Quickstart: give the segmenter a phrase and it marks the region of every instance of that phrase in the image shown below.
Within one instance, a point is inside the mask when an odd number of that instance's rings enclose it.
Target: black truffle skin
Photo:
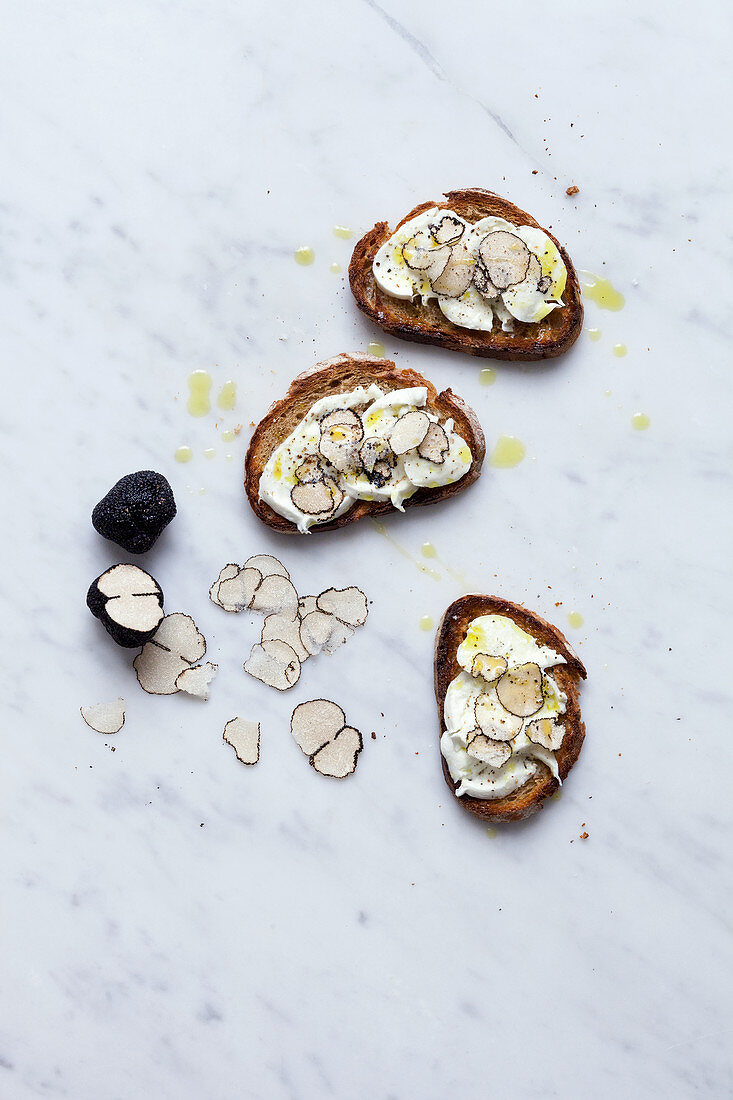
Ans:
[[[176,504],[170,484],[162,474],[149,470],[144,470],[126,475],[119,480],[93,509],[92,524],[99,534],[116,543],[130,553],[141,554],[151,549],[159,536],[176,514]]]
[[[157,630],[159,624],[148,631],[140,631],[120,625],[109,617],[106,612],[106,604],[110,598],[98,590],[98,581],[106,574],[102,574],[92,582],[87,592],[86,601],[90,611],[102,623],[109,634],[118,645],[125,648],[139,648],[152,638]],[[152,577],[159,591],[155,594],[162,610],[164,604],[164,595]]]

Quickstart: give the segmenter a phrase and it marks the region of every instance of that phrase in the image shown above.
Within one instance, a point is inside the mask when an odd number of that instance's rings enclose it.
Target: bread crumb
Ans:
[[[573,185],[566,189],[566,196],[572,196],[578,194],[580,189],[577,186]]]
[[[587,832],[582,832],[584,833],[580,834],[580,839],[588,839],[589,835]]]

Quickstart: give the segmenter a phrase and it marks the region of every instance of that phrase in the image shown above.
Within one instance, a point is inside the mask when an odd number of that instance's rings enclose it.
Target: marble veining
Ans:
[[[0,51],[5,165],[0,182],[0,320],[3,332],[4,592],[3,1007],[0,1017],[0,1098],[276,1100],[441,1100],[456,1093],[521,1097],[729,1097],[731,1090],[729,843],[730,685],[719,643],[729,633],[731,516],[729,248],[730,161],[718,114],[729,97],[722,3],[694,21],[680,5],[515,4],[506,21],[496,7],[381,0],[243,5],[232,0],[52,6],[31,0],[8,8]],[[260,526],[242,499],[241,468],[252,424],[312,362],[378,340],[389,356],[463,395],[480,415],[490,450],[502,434],[522,439],[527,455],[514,469],[493,469],[447,506],[389,518],[386,537],[368,521],[327,538],[282,539]],[[565,359],[538,366],[496,364],[496,383],[481,385],[482,362],[385,338],[354,308],[345,278],[353,242],[333,236],[335,224],[356,232],[462,185],[484,185],[518,202],[567,245],[577,267],[608,277],[627,300],[615,314],[586,302],[586,330]],[[535,820],[491,833],[457,806],[442,779],[432,678],[433,635],[419,626],[466,590],[495,592],[526,604],[564,629],[590,671],[581,697],[588,741],[565,786]],[[83,605],[89,581],[125,555],[94,533],[90,508],[124,472],[157,468],[171,479],[180,513],[142,563],[162,583],[167,609],[192,612],[220,669],[208,701],[144,696],[129,665]],[[260,631],[258,617],[224,615],[206,596],[222,565],[263,551],[281,555],[301,593],[358,582],[372,600],[368,624],[338,653],[308,662],[296,689],[281,695],[250,680],[240,667]],[[298,701],[332,696],[366,737],[356,774],[340,784],[315,775],[289,735],[289,716]],[[189,417],[187,378],[196,369],[238,384],[234,410]],[[261,721],[261,762],[247,769],[221,740],[224,723],[236,714]],[[128,702],[124,730],[106,738],[85,727],[78,706],[121,696]],[[293,262],[298,246],[314,249],[312,266]],[[173,460],[180,445],[194,451],[186,465]],[[637,412],[651,417],[645,432],[631,426]]]

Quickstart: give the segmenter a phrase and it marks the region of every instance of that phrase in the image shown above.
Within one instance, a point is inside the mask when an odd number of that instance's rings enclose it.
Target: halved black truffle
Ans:
[[[177,509],[169,481],[161,474],[147,469],[126,475],[117,482],[95,507],[92,513],[92,524],[99,534],[112,541],[131,553],[140,554],[149,550],[167,525],[175,517]]]
[[[154,578],[133,564],[119,564],[112,567],[95,580],[88,590],[86,602],[93,615],[99,619],[116,643],[127,648],[141,647],[155,634],[164,616],[163,607],[163,593]]]

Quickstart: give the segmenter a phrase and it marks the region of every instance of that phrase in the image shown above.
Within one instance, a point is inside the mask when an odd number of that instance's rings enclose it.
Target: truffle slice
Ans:
[[[299,614],[302,619],[308,614],[317,609],[317,598],[311,595],[307,595],[299,598]]]
[[[503,230],[498,230],[488,234],[479,245],[479,255],[492,284],[501,291],[522,281],[527,274],[531,254],[526,244],[516,235]]]
[[[543,705],[542,683],[543,679],[542,671],[536,663],[528,662],[508,670],[497,682],[496,693],[500,703],[511,714],[524,718],[536,713]]]
[[[480,259],[476,263],[473,274],[473,282],[480,295],[488,301],[495,301],[499,299],[501,291],[491,283],[487,269]]]
[[[483,653],[477,653],[474,658],[471,667],[471,674],[475,677],[483,679],[486,683],[493,683],[507,670],[507,660],[500,656],[493,656]]]
[[[365,595],[358,587],[352,586],[340,591],[334,588],[325,591],[318,596],[316,602],[319,610],[334,616],[342,623],[352,627],[359,627],[365,624],[368,614],[367,599]]]
[[[505,742],[493,740],[484,734],[477,730],[473,735],[469,735],[467,746],[468,753],[480,762],[489,764],[492,768],[499,768],[509,759],[512,751],[510,745]]]
[[[330,744],[326,744],[312,755],[310,762],[314,769],[323,775],[341,779],[354,772],[357,764],[358,755],[363,750],[363,741],[359,731],[351,727],[345,726],[336,736]]]
[[[274,614],[287,616],[294,620],[298,613],[298,594],[291,581],[280,575],[271,575],[264,578],[256,589],[250,606],[253,611],[262,613],[266,616]]]
[[[209,700],[209,685],[218,672],[218,665],[210,662],[206,662],[202,665],[190,666],[182,671],[175,680],[175,686],[177,690],[200,698],[204,701]]]
[[[522,720],[499,706],[493,694],[481,693],[475,701],[475,715],[477,724],[481,733],[485,734],[489,739],[499,741],[510,741],[520,732],[522,725]]]
[[[332,634],[334,622],[333,616],[317,609],[303,616],[300,631],[302,644],[311,656],[316,655],[325,648]]]
[[[262,580],[262,575],[256,568],[227,565],[221,572],[217,580],[209,591],[210,599],[226,611],[234,613],[247,609],[251,606],[255,593]]]
[[[377,436],[370,436],[365,439],[360,447],[359,456],[364,470],[368,475],[372,473],[377,465],[384,464],[391,468],[396,465],[396,457],[389,443],[385,438]]]
[[[96,732],[109,735],[119,732],[125,723],[125,701],[120,697],[115,701],[80,707],[81,716],[87,725]]]
[[[300,617],[291,618],[287,613],[279,614],[273,613],[266,618],[263,625],[260,642],[280,640],[292,647],[302,665],[310,655],[302,642],[300,633],[301,627]]]
[[[389,441],[394,454],[399,456],[416,447],[425,439],[431,423],[427,413],[417,410],[413,410],[400,416],[391,431]]]
[[[429,229],[425,228],[418,230],[415,236],[403,245],[402,252],[404,260],[408,267],[418,271],[425,271],[430,280],[439,276],[446,266],[451,256],[451,248],[446,245],[436,247]]]
[[[170,484],[162,474],[149,470],[143,470],[123,476],[96,505],[92,513],[92,524],[99,534],[116,543],[131,553],[140,554],[149,550],[167,525],[176,516],[176,505]]]
[[[320,423],[319,451],[326,461],[338,471],[342,471],[355,464],[358,445],[363,437],[363,428],[360,418],[351,410],[336,410],[325,416]]]
[[[337,509],[344,499],[344,495],[334,480],[328,477],[320,481],[299,484],[295,485],[291,491],[291,499],[296,508],[304,514],[324,517],[329,515]]]
[[[449,442],[445,431],[442,426],[436,423],[431,423],[424,438],[417,448],[417,452],[420,457],[434,464],[442,465],[449,450]]]
[[[538,280],[537,287],[538,291],[543,294],[547,292],[550,288],[552,281],[551,277],[548,275],[544,275]]]
[[[260,723],[236,717],[226,723],[223,733],[223,740],[234,748],[237,757],[243,764],[252,765],[258,763],[260,752]]]
[[[321,748],[332,741],[345,726],[345,712],[334,702],[324,699],[316,699],[298,704],[291,717],[291,734],[303,752],[310,757]]]
[[[236,577],[240,571],[240,567],[234,563],[229,563],[222,568],[217,578],[209,588],[209,597],[211,601],[220,606],[219,599],[219,587],[222,581]]]
[[[280,575],[290,580],[290,574],[284,565],[276,557],[266,554],[261,554],[249,557],[242,568],[246,569],[251,568],[257,570],[263,578],[273,575]]]
[[[450,215],[445,215],[435,224],[431,224],[429,228],[434,239],[439,245],[454,244],[463,236],[465,227],[460,220]]]
[[[154,635],[163,618],[163,594],[157,582],[147,573],[138,567],[130,564],[120,564],[111,568],[97,578],[89,588],[86,600],[91,613],[99,619],[116,643],[127,648],[139,647]]]
[[[324,470],[316,456],[312,455],[306,457],[302,463],[295,469],[294,474],[298,481],[302,483],[311,483],[323,480],[324,474]]]
[[[292,647],[279,640],[272,640],[254,645],[244,668],[249,675],[278,690],[285,691],[292,687],[299,680],[301,667],[296,654]]]
[[[174,694],[179,690],[176,684],[179,675],[191,665],[202,659],[206,651],[206,641],[189,614],[173,613],[163,619],[153,638],[145,644],[133,663],[140,686],[149,694],[164,695]]]
[[[534,743],[540,745],[549,750],[554,751],[560,748],[565,734],[565,727],[554,719],[545,718],[535,720],[527,724],[525,731],[530,740]]]
[[[452,250],[450,258],[439,276],[431,278],[433,290],[442,297],[457,298],[464,294],[472,282],[475,261],[464,241],[460,241]]]

